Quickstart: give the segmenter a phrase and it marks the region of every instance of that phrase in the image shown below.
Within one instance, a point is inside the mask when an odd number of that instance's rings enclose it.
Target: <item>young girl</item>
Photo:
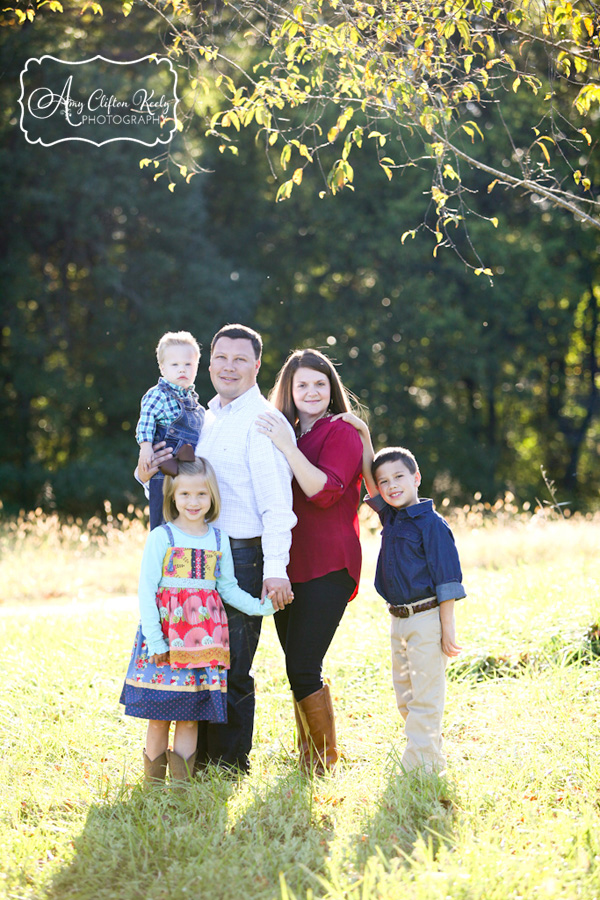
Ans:
[[[149,719],[144,760],[146,782],[164,781],[168,761],[171,780],[189,779],[193,770],[196,752],[198,721],[226,723],[227,670],[229,666],[229,642],[227,617],[221,599],[249,615],[271,615],[275,611],[268,597],[263,603],[240,588],[236,580],[228,537],[209,523],[219,516],[220,498],[214,470],[206,460],[197,457],[194,462],[180,462],[177,476],[165,476],[163,509],[165,524],[150,532],[144,550],[139,584],[140,622],[121,697],[127,715]],[[172,751],[167,750],[171,720],[176,722]]]

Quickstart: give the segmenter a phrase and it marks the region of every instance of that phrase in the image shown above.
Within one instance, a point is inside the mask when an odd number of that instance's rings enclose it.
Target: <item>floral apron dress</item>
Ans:
[[[125,715],[155,720],[226,722],[227,671],[230,662],[228,622],[222,601],[216,589],[216,579],[219,575],[221,534],[215,527],[217,551],[175,547],[171,528],[164,524],[171,546],[166,550],[156,597],[163,633],[169,644],[170,664],[158,666],[149,662],[146,641],[139,625],[120,700],[125,706]]]

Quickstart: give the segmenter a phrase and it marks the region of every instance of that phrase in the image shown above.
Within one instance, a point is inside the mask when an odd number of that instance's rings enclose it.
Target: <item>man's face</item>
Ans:
[[[256,359],[251,341],[244,338],[219,337],[212,350],[209,368],[212,383],[221,400],[221,404],[225,405],[245,393],[256,384],[257,375],[260,367],[260,360]]]

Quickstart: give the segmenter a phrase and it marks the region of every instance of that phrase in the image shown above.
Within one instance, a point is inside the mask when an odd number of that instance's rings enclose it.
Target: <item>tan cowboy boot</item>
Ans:
[[[165,779],[167,764],[167,756],[164,752],[153,760],[149,758],[144,749],[143,753],[145,782],[146,785],[164,783]]]
[[[298,703],[292,693],[293,703],[296,723],[297,735],[297,745],[299,753],[299,762],[300,768],[306,769],[310,768],[310,760],[311,752],[308,734],[308,726],[306,720]]]
[[[310,740],[309,753],[309,764],[312,760],[312,767],[316,774],[323,774],[325,770],[332,769],[338,760],[338,755],[333,708],[330,694],[329,685],[325,684],[323,688],[300,701],[299,706],[302,716],[306,721]]]
[[[173,751],[167,750],[168,763],[169,767],[170,779],[172,783],[180,783],[193,780],[194,763],[196,755],[196,751],[193,752],[187,760],[177,754]]]

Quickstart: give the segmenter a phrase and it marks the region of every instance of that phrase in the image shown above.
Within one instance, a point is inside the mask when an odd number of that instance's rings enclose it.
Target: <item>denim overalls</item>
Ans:
[[[159,389],[176,400],[180,409],[180,415],[168,425],[157,425],[154,437],[154,443],[165,441],[167,446],[172,448],[174,456],[183,444],[191,444],[195,451],[203,424],[205,412],[204,408],[198,404],[196,393],[189,392],[184,398],[166,383],[162,381],[158,384]],[[150,530],[163,523],[163,487],[164,475],[160,471],[149,481]]]

